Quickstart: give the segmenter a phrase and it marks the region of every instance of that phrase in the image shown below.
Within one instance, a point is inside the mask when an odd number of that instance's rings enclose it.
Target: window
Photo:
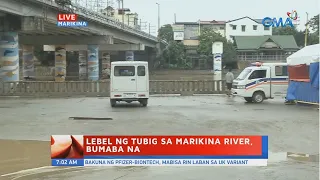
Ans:
[[[138,66],[137,70],[138,74],[138,76],[145,76],[145,66]]]
[[[257,25],[253,25],[253,30],[257,30]]]
[[[224,27],[220,27],[220,30],[224,30],[225,28]]]
[[[236,30],[237,26],[236,25],[232,25],[233,30]]]
[[[236,79],[237,80],[244,80],[252,70],[250,69],[244,69],[239,75]]]
[[[276,66],[275,69],[275,76],[288,76],[288,71],[287,66]]]
[[[244,25],[240,26],[242,27],[242,32],[246,32],[245,31],[246,26]]]
[[[252,72],[249,78],[250,79],[267,78],[266,77],[266,70],[256,70]]]
[[[115,66],[114,69],[114,76],[134,76],[135,74],[135,67],[133,66]]]
[[[264,27],[264,30],[269,30],[271,28],[269,27]]]

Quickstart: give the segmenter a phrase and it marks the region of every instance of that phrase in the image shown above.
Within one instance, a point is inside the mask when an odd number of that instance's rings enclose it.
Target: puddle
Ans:
[[[11,108],[13,107],[4,106],[0,106],[0,108],[5,108],[3,109]]]
[[[69,117],[70,120],[113,120],[113,118],[104,118],[90,117]]]

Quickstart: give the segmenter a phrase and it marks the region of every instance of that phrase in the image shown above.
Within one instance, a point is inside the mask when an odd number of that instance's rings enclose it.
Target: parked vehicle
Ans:
[[[287,63],[262,63],[258,62],[252,64],[252,66],[245,68],[240,74],[233,82],[232,90],[233,94],[244,98],[247,102],[251,102],[260,103],[267,99],[272,99],[276,96],[285,96],[287,92],[288,84],[289,79],[288,78]]]

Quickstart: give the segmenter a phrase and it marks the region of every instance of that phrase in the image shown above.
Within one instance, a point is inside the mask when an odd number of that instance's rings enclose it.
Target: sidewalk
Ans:
[[[50,142],[39,141],[19,140],[0,140],[0,146],[3,148],[0,148],[0,175],[16,172],[22,170],[44,166],[50,166]]]

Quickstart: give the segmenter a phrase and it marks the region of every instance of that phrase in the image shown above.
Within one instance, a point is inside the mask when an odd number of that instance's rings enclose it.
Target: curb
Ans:
[[[180,94],[153,94],[155,95],[150,95],[150,97],[178,97],[182,95]]]
[[[0,99],[4,99],[9,98],[7,99],[16,98],[77,98],[94,97],[102,97],[109,98],[109,96],[103,95],[44,95],[42,96],[0,96]],[[151,94],[150,97],[172,97],[189,96],[225,96],[225,94]]]
[[[226,94],[193,94],[193,96],[226,96]]]

